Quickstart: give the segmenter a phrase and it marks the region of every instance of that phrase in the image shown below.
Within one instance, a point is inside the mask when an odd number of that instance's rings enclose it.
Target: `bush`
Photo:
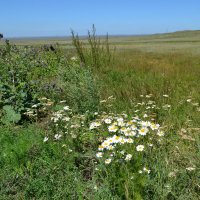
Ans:
[[[70,59],[60,50],[58,46],[49,46],[35,48],[31,47],[17,47],[14,45],[10,45],[9,41],[6,41],[6,45],[0,49],[0,75],[1,73],[0,82],[0,108],[1,110],[0,115],[4,124],[6,123],[23,121],[25,113],[31,109],[36,104],[40,103],[39,97],[47,97],[57,102],[64,99],[72,108],[78,112],[84,112],[87,110],[96,110],[98,106],[99,100],[98,88],[92,73],[88,67],[81,67],[77,60]]]
[[[91,71],[89,67],[84,67],[80,66],[78,61],[73,61],[69,63],[68,64],[68,65],[61,68],[59,75],[61,82],[61,86],[64,92],[64,96],[63,98],[68,102],[66,103],[75,110],[82,113],[88,110],[93,111],[98,109],[99,101],[99,92],[98,88],[99,88],[97,81]]]

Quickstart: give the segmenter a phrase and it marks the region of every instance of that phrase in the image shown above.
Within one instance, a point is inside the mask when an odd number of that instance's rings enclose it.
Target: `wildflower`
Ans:
[[[150,122],[146,121],[141,121],[140,123],[142,127],[148,127],[150,124]]]
[[[47,137],[45,137],[43,141],[43,142],[47,142],[49,138]]]
[[[126,126],[129,126],[134,124],[134,122],[132,121],[128,121],[126,124]]]
[[[43,105],[48,106],[54,105],[52,104],[55,102],[49,101],[45,104]]]
[[[114,144],[115,143],[119,143],[121,139],[121,137],[119,136],[114,135],[112,138]]]
[[[138,145],[136,148],[137,151],[143,151],[144,149],[144,145]]]
[[[131,128],[131,130],[136,130],[138,128],[134,125],[132,125]]]
[[[109,142],[105,140],[102,144],[102,147],[105,148],[109,146],[111,144],[107,143]]]
[[[112,120],[108,118],[103,121],[107,124],[111,124]]]
[[[118,129],[119,128],[115,125],[112,125],[108,127],[109,132],[116,132]]]
[[[143,117],[146,118],[149,116],[146,114],[144,114]]]
[[[187,168],[186,169],[186,170],[191,171],[195,170],[195,168],[193,167],[189,167]]]
[[[71,120],[70,119],[69,117],[64,117],[62,120],[67,122]]]
[[[121,114],[125,117],[123,118],[127,118],[129,116],[125,113]]]
[[[74,56],[70,58],[72,59],[70,60],[74,61],[78,60],[78,58]]]
[[[39,105],[36,104],[32,105],[32,108],[37,108],[38,106]]]
[[[42,97],[38,100],[47,100],[47,98],[46,97]]]
[[[111,145],[110,145],[106,147],[108,150],[113,150],[115,148]]]
[[[161,126],[159,124],[151,123],[150,126],[152,130],[156,130]]]
[[[110,164],[111,163],[111,159],[106,159],[105,162],[105,164]]]
[[[164,136],[164,132],[162,131],[158,131],[157,134],[159,136]]]
[[[143,171],[148,173],[149,175],[150,171],[149,169],[148,171],[148,169],[144,167],[143,170]]]
[[[168,98],[170,96],[166,94],[165,94],[162,96]]]
[[[78,124],[73,124],[69,127],[72,128],[79,128],[82,127]]]
[[[58,140],[63,136],[59,134],[55,134],[54,137],[57,141]]]
[[[118,126],[122,126],[120,127],[124,126],[124,119],[122,118],[117,118],[117,120]]]
[[[90,125],[90,130],[94,129],[100,126],[102,124],[99,122],[92,122]]]
[[[127,161],[131,160],[132,156],[131,154],[127,154],[125,160]]]
[[[127,143],[133,143],[133,139],[129,138],[128,140],[127,138]]]
[[[98,148],[99,151],[102,151],[104,148],[101,144]]]
[[[110,144],[114,142],[113,138],[109,138],[107,139]]]
[[[64,105],[63,110],[68,111],[69,110],[69,106],[65,106]]]
[[[144,172],[141,170],[139,170],[138,173],[141,174]]]
[[[192,99],[188,99],[185,101],[190,102],[192,101]]]
[[[100,103],[105,103],[107,101],[105,100],[101,100]]]
[[[109,96],[108,99],[114,100],[117,99],[112,96]]]
[[[62,100],[62,101],[59,102],[61,103],[66,103],[66,100]]]
[[[102,152],[98,152],[96,155],[96,157],[100,158],[101,156],[102,158],[103,154]]]
[[[128,130],[127,129],[126,127],[122,127],[120,130],[120,132],[124,133]]]
[[[156,102],[149,100],[147,104],[150,105],[151,105]]]
[[[145,136],[148,131],[149,131],[148,128],[144,127],[143,127],[139,130],[139,134]]]
[[[119,144],[124,144],[125,142],[124,138],[121,138],[119,142],[121,143]]]
[[[120,152],[123,156],[125,152],[124,151],[120,151]]]

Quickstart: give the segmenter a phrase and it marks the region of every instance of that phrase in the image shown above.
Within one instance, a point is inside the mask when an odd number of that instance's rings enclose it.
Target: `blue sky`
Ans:
[[[70,35],[70,29],[72,29],[84,36],[94,23],[98,34],[106,34],[107,32],[110,34],[144,34],[164,32],[171,32],[179,30],[191,30],[200,29],[200,0],[73,0],[4,0],[0,0],[0,31],[6,37],[40,36],[61,36]]]

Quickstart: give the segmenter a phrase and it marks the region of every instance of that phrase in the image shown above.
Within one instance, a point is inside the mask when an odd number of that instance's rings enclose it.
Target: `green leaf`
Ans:
[[[4,115],[1,121],[5,124],[13,123],[17,123],[21,118],[21,114],[17,113],[16,112],[12,106],[8,105],[4,106],[3,107]]]

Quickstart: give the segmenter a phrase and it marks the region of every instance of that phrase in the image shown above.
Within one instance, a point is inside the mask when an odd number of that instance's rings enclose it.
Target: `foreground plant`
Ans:
[[[139,199],[147,179],[151,171],[148,166],[148,157],[151,156],[151,152],[156,151],[156,149],[162,142],[164,134],[163,128],[149,115],[150,109],[155,108],[154,102],[148,100],[147,104],[143,103],[138,106],[146,106],[149,113],[141,114],[141,118],[135,114],[132,116],[125,113],[117,114],[110,112],[87,112],[83,115],[78,114],[73,112],[70,107],[65,105],[65,101],[61,101],[57,110],[53,111],[51,115],[50,122],[51,131],[44,137],[44,143],[52,141],[65,148],[65,151],[77,153],[81,157],[85,157],[85,159],[96,160],[91,172],[96,179],[97,187],[101,187],[102,178],[108,182],[111,188],[115,190],[118,194],[127,198],[134,198]],[[108,101],[100,101],[105,103]],[[148,108],[150,104],[152,106]]]

